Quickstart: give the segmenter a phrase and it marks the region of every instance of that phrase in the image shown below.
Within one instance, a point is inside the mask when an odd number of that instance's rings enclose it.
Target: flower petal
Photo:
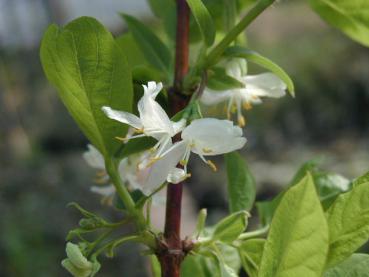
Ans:
[[[232,91],[215,91],[208,88],[205,88],[200,99],[203,104],[208,105],[214,105],[223,102],[232,97]]]
[[[185,152],[186,148],[185,142],[181,141],[171,146],[163,157],[157,161],[150,167],[142,170],[146,170],[146,175],[142,184],[142,191],[147,195],[149,194],[166,181],[168,175],[172,172],[183,156]]]
[[[87,145],[88,149],[87,151],[83,153],[83,157],[86,162],[90,167],[101,170],[105,170],[105,163],[104,159],[102,155],[93,145],[89,144]]]
[[[175,168],[168,174],[167,179],[168,182],[173,184],[177,184],[183,181],[188,177],[187,173],[183,169],[179,168]]]
[[[110,107],[105,106],[103,107],[102,108],[103,112],[110,118],[129,125],[137,129],[141,129],[143,126],[140,119],[135,115],[127,112],[115,110],[110,108]]]
[[[286,84],[278,77],[272,73],[264,73],[256,75],[248,75],[243,78],[246,84],[246,90],[250,94],[257,96],[264,96],[278,98],[283,96],[287,93],[285,91],[287,88]]]
[[[226,65],[226,70],[227,74],[234,78],[239,79],[244,75],[248,74],[247,73],[247,63],[245,59],[241,58],[233,58],[235,59],[231,59]]]
[[[144,95],[140,100],[138,104],[138,109],[140,114],[140,118],[146,135],[155,137],[157,139],[161,136],[168,133],[172,137],[174,132],[173,128],[172,123],[165,111],[163,109],[154,99],[147,95]]]
[[[213,118],[205,118],[192,121],[190,125],[185,128],[182,132],[182,139],[193,146],[191,151],[200,155],[209,156],[222,154],[234,151],[243,147],[247,141],[245,137],[242,137],[242,129],[237,126],[234,126],[232,121],[226,120],[221,120]]]
[[[116,190],[114,186],[115,185],[109,185],[107,186],[93,186],[90,188],[91,192],[101,195],[105,197],[111,196],[115,194]]]
[[[147,86],[143,85],[144,89],[144,94],[145,94],[155,100],[156,97],[161,90],[162,90],[163,86],[161,82],[157,83],[155,81],[151,81],[149,82],[148,82]]]

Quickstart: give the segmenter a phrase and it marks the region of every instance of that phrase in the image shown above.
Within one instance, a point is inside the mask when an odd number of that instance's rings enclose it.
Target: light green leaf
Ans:
[[[232,214],[226,217],[219,222],[214,226],[214,231],[212,235],[212,240],[216,241],[217,240],[227,243],[233,242],[245,230],[247,226],[249,214],[245,211],[240,211]]]
[[[290,93],[293,98],[295,94],[294,91],[294,86],[293,82],[287,73],[279,66],[267,58],[254,51],[238,46],[234,46],[227,49],[224,54],[227,56],[244,58],[248,61],[252,62],[269,70],[278,76],[282,80],[283,80],[287,87]]]
[[[222,91],[230,89],[238,88],[242,88],[246,86],[241,82],[234,78],[226,74],[225,68],[217,67],[208,71],[208,74],[207,87],[213,90],[218,91]]]
[[[369,182],[364,182],[362,183],[356,183],[352,190],[339,196],[327,212],[327,218],[329,229],[330,246],[328,255],[327,266],[330,267],[342,261],[349,256],[369,239]]]
[[[265,239],[251,239],[249,240],[243,241],[238,248],[239,254],[241,258],[242,265],[244,269],[248,274],[251,277],[257,277],[262,256],[265,242]]]
[[[205,228],[205,224],[207,215],[207,210],[205,209],[201,209],[198,214],[197,222],[195,230],[193,237],[196,238],[198,238],[202,232],[203,232]]]
[[[137,66],[149,65],[148,64],[144,56],[144,55],[135,40],[132,34],[133,33],[128,32],[116,38],[116,42],[125,54],[127,58],[128,63],[131,69]]]
[[[162,71],[169,72],[172,62],[171,54],[169,50],[166,46],[149,28],[139,21],[133,17],[128,15],[122,14],[122,16],[127,24],[130,31],[135,39],[137,44],[140,48],[142,52],[145,56],[148,62],[158,69]]]
[[[148,0],[148,1],[153,12],[157,17],[161,19],[164,26],[164,28],[169,38],[173,41],[175,40],[176,28],[176,8],[175,1],[171,0]]]
[[[324,214],[314,187],[312,176],[308,175],[298,184],[290,188],[285,194],[277,209],[271,224],[270,231],[264,248],[258,277],[294,277],[298,276],[311,277],[321,276],[324,269],[326,257],[328,250],[328,229]]]
[[[105,155],[109,153],[114,154],[120,143],[114,137],[126,135],[128,127],[125,125],[110,119],[101,111],[101,107],[106,105],[118,110],[131,111],[133,93],[131,75],[124,54],[115,42],[111,34],[95,19],[87,17],[80,17],[62,28],[52,24],[47,30],[41,43],[41,61],[46,75],[49,80],[58,90],[61,99],[68,110],[88,139]]]
[[[339,0],[309,0],[310,4],[315,11],[326,21],[333,26],[339,29],[351,38],[356,41],[366,46],[369,46],[369,1],[365,0],[345,0],[347,1]]]
[[[354,254],[345,260],[341,263],[325,272],[324,277],[369,277],[369,255],[365,254]]]
[[[156,142],[154,138],[148,137],[144,137],[140,138],[137,138],[130,140],[125,144],[121,145],[121,147],[116,153],[115,157],[119,159],[119,160],[129,156],[133,154],[141,152],[150,148],[154,146]]]
[[[353,185],[356,186],[354,185],[362,183],[366,182],[369,182],[369,172],[368,172],[362,176],[359,177],[353,180]]]
[[[151,255],[149,256],[150,260],[152,275],[154,277],[161,277],[161,267],[159,262],[156,256],[155,255]]]
[[[340,194],[351,189],[351,184],[349,180],[338,174],[333,173],[324,171],[319,168],[317,161],[312,160],[307,162],[302,165],[294,176],[292,180],[287,187],[295,185],[308,173],[312,175],[317,192],[322,205],[324,210],[327,210],[329,207],[337,197]],[[284,190],[273,199],[274,200],[257,202],[256,206],[263,225],[269,224],[275,211],[285,192],[285,191]]]
[[[221,277],[219,276],[220,274],[217,265],[214,260],[203,256],[198,254],[194,255],[190,254],[186,256],[181,266],[181,276],[184,277]]]
[[[227,169],[228,181],[228,190],[229,204],[230,212],[236,212],[242,210],[250,210],[252,207],[255,199],[256,193],[256,188],[255,181],[245,161],[238,152],[232,152],[224,155]]]
[[[214,42],[215,38],[215,26],[212,18],[209,12],[204,4],[203,4],[201,0],[187,0],[187,2],[195,19],[200,31],[204,41],[207,46],[211,46]]]

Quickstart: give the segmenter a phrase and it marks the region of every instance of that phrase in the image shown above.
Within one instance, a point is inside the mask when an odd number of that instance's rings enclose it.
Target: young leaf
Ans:
[[[213,234],[212,235],[212,240],[218,240],[227,243],[233,242],[236,238],[237,239],[240,234],[246,229],[249,215],[246,211],[240,211],[230,215],[223,219],[215,225]]]
[[[352,0],[348,1],[336,0],[309,0],[310,4],[313,9],[326,21],[333,26],[339,29],[351,38],[356,41],[364,45],[369,47],[369,16],[368,12],[369,8],[369,1],[365,0]]]
[[[329,233],[330,245],[327,263],[327,266],[330,267],[342,261],[353,253],[357,249],[368,240],[369,234],[369,182],[365,182],[361,183],[357,183],[352,190],[339,196],[327,212],[327,218],[329,229]]]
[[[233,152],[225,155],[225,160],[227,169],[228,181],[228,186],[229,206],[230,212],[236,212],[242,210],[250,210],[252,207],[255,199],[256,193],[256,188],[255,181],[245,161],[238,152]]]
[[[208,76],[207,87],[213,90],[218,91],[222,91],[230,89],[239,88],[243,88],[245,85],[236,79],[226,74],[225,68],[217,67],[208,71]]]
[[[257,277],[258,275],[260,263],[262,257],[264,245],[265,243],[265,239],[252,239],[244,241],[243,241],[238,248],[239,254],[241,258],[242,265],[244,269],[248,274],[251,277]]]
[[[204,41],[207,46],[211,46],[214,42],[215,38],[215,26],[211,16],[205,5],[202,2],[202,0],[187,0],[187,2],[195,19],[200,31]]]
[[[145,56],[148,62],[154,66],[162,71],[169,72],[172,61],[171,54],[169,50],[166,46],[151,30],[142,23],[133,17],[128,15],[122,14],[122,16],[127,24],[131,32],[142,52]]]
[[[254,51],[238,46],[234,46],[227,49],[224,54],[227,56],[244,58],[248,61],[252,62],[269,70],[278,76],[282,80],[284,81],[292,97],[295,95],[294,90],[294,86],[293,82],[287,73],[279,66],[267,58]]]
[[[365,254],[354,254],[336,266],[330,269],[324,273],[324,277],[362,277],[369,276],[368,274],[369,270],[369,255]]]
[[[47,30],[41,43],[41,61],[46,75],[49,80],[58,90],[61,99],[76,122],[87,137],[105,156],[107,153],[114,154],[120,143],[114,137],[125,135],[128,127],[106,117],[101,110],[101,106],[110,106],[115,109],[131,112],[133,93],[131,75],[125,56],[114,40],[111,34],[95,19],[87,17],[80,17],[62,28],[52,24]]]
[[[294,186],[308,173],[312,175],[317,192],[322,205],[324,210],[327,210],[339,194],[349,190],[352,186],[349,180],[337,174],[323,171],[318,167],[318,163],[313,160],[307,162],[302,165],[294,176],[292,180],[287,187]],[[286,191],[282,191],[279,195],[272,200],[266,201],[257,202],[256,206],[263,225],[269,224],[275,211],[285,192]]]
[[[321,276],[324,269],[326,257],[328,250],[328,229],[324,214],[314,187],[312,176],[308,175],[298,184],[290,188],[285,194],[277,209],[271,224],[270,231],[264,248],[258,277],[274,277],[297,276],[312,277]]]

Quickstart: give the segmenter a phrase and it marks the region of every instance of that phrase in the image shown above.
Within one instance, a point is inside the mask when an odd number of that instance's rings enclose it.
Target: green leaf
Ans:
[[[240,211],[232,214],[226,217],[219,222],[214,226],[214,231],[212,235],[212,240],[216,241],[217,240],[227,243],[233,242],[242,232],[246,229],[249,215],[246,211]]]
[[[264,245],[265,243],[265,239],[252,239],[244,241],[243,241],[238,248],[239,254],[241,258],[242,265],[244,269],[248,274],[251,277],[256,277],[258,276],[259,268],[263,252]]]
[[[96,146],[103,155],[114,154],[120,143],[114,138],[118,136],[125,136],[128,126],[107,118],[100,108],[105,105],[116,109],[131,112],[133,92],[132,87],[131,73],[123,53],[114,40],[111,34],[95,19],[87,17],[80,17],[62,28],[52,24],[47,30],[41,43],[41,61],[46,75],[49,80],[58,90],[61,99],[68,110],[88,139]]]
[[[309,0],[310,4],[315,11],[326,21],[333,26],[339,29],[344,33],[354,40],[366,46],[369,46],[369,16],[368,12],[369,8],[369,2],[366,0],[351,0],[347,1],[337,0]]]
[[[207,46],[211,46],[214,42],[215,38],[215,26],[211,16],[205,5],[203,4],[201,0],[187,0],[187,2],[195,19],[200,31],[204,41]]]
[[[365,182],[361,183],[356,183],[352,190],[339,196],[327,212],[327,218],[329,229],[330,246],[328,255],[327,266],[330,267],[342,261],[349,256],[368,240],[369,234],[369,182]]]
[[[224,68],[219,67],[215,67],[208,71],[208,76],[207,87],[213,90],[218,91],[222,91],[235,88],[243,88],[245,85],[241,82],[234,78],[226,74],[226,72]]]
[[[235,46],[227,48],[224,54],[231,57],[239,57],[244,58],[248,61],[252,62],[269,70],[278,76],[286,84],[291,96],[295,96],[294,90],[294,86],[293,82],[287,73],[279,66],[267,58],[254,51],[238,46]]]
[[[369,182],[369,172],[368,172],[362,176],[359,177],[354,180],[353,181],[353,185],[356,186],[354,185],[366,182]]]
[[[150,260],[152,275],[154,277],[161,277],[161,269],[160,264],[156,256],[155,255],[151,255],[149,256]]]
[[[228,181],[228,186],[229,206],[230,212],[236,212],[242,210],[251,210],[255,199],[256,193],[256,188],[255,181],[245,161],[238,152],[232,152],[224,155],[227,169]]]
[[[135,154],[151,148],[152,147],[156,144],[156,140],[154,138],[150,137],[140,137],[142,138],[137,138],[129,140],[126,144],[122,144],[120,149],[116,152],[115,157],[120,160],[133,154]]]
[[[195,230],[193,237],[196,238],[198,238],[202,232],[203,232],[205,228],[205,224],[207,215],[207,210],[205,209],[201,209],[199,212],[197,220],[197,222]]]
[[[168,73],[172,64],[171,54],[169,50],[163,42],[147,27],[142,23],[133,17],[125,14],[121,14],[127,24],[130,31],[135,39],[138,46],[139,47],[149,63],[150,63],[159,70],[164,71]]]
[[[150,0],[148,1],[153,12],[157,17],[161,19],[164,26],[164,28],[169,38],[173,41],[175,40],[176,28],[176,8],[175,1],[171,0]]]
[[[354,254],[341,263],[325,272],[324,277],[368,277],[369,275],[369,255],[365,254]]]
[[[295,185],[309,172],[313,177],[315,186],[319,196],[322,205],[324,210],[327,210],[329,207],[337,197],[340,194],[351,189],[351,185],[348,179],[345,178],[338,174],[333,173],[324,171],[319,168],[317,161],[312,160],[305,163],[301,166],[287,187]],[[282,198],[285,191],[282,191],[279,195],[272,200],[268,201],[263,201],[256,203],[256,206],[263,225],[266,225],[270,223],[273,215],[278,205]]]
[[[147,65],[148,64],[146,60],[144,55],[135,40],[132,34],[133,33],[128,32],[116,38],[116,42],[126,56],[127,58],[128,63],[131,68],[133,68],[137,66]]]
[[[314,277],[321,276],[324,269],[326,257],[328,250],[328,228],[323,211],[316,193],[312,177],[308,175],[298,184],[290,188],[285,194],[277,209],[271,224],[270,231],[264,248],[258,277],[278,277],[295,276]]]
[[[185,257],[185,259],[181,266],[181,276],[184,277],[219,277],[220,275],[219,271],[215,262],[211,259],[198,254],[194,255],[190,254]]]

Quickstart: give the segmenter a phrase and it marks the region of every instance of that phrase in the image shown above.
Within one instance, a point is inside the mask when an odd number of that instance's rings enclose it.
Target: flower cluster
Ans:
[[[157,96],[163,88],[162,83],[151,82],[143,86],[144,94],[137,104],[139,116],[128,112],[115,110],[106,106],[102,107],[103,112],[110,118],[130,126],[128,134],[125,138],[117,138],[125,142],[132,139],[143,137],[152,137],[158,142],[150,149],[123,159],[119,165],[119,172],[122,180],[131,190],[138,189],[148,196],[166,181],[170,183],[179,183],[191,176],[187,167],[191,153],[197,154],[199,158],[216,171],[215,163],[205,157],[228,153],[242,148],[247,141],[240,127],[236,126],[229,120],[233,112],[237,112],[238,125],[242,127],[245,123],[241,108],[250,109],[253,104],[258,104],[262,102],[261,97],[280,97],[285,95],[286,86],[278,77],[271,73],[265,73],[257,75],[247,75],[247,65],[245,59],[232,59],[226,65],[227,74],[242,83],[244,87],[216,93],[207,87],[200,100],[205,104],[214,104],[228,100],[228,120],[223,120],[212,118],[205,118],[195,119],[188,123],[186,117],[178,121],[172,121],[164,110],[156,100]],[[83,156],[89,165],[99,170],[99,181],[106,183],[109,179],[105,172],[104,157],[90,144],[89,149]],[[107,199],[111,200],[115,192],[113,184],[105,186],[93,186],[91,190],[102,195]],[[177,136],[176,143],[172,140]]]
[[[239,126],[244,127],[246,122],[244,117],[242,114],[242,108],[247,110],[251,109],[253,105],[262,103],[261,97],[265,97],[280,98],[286,94],[286,84],[278,77],[272,73],[264,73],[256,75],[247,75],[247,65],[246,60],[239,58],[235,58],[226,63],[226,70],[227,74],[243,84],[243,88],[230,89],[222,92],[214,91],[209,88],[204,89],[201,100],[205,105],[212,105],[223,102],[228,101],[227,115],[229,120],[232,113],[236,112]]]
[[[123,160],[120,167],[121,176],[123,180],[128,180],[129,185],[142,189],[145,193],[145,188],[153,189],[161,185],[165,180],[171,183],[178,183],[184,180],[190,176],[188,172],[187,167],[191,152],[197,154],[203,161],[214,169],[216,169],[215,165],[204,157],[227,153],[242,148],[246,142],[246,138],[242,137],[242,129],[236,126],[229,120],[222,120],[211,118],[207,118],[195,119],[186,127],[187,119],[182,119],[177,122],[172,121],[160,105],[155,99],[162,88],[162,83],[149,82],[147,86],[144,86],[144,94],[138,103],[138,108],[139,116],[127,112],[114,110],[109,107],[103,107],[102,109],[106,115],[110,118],[131,126],[134,130],[134,134],[122,139],[125,141],[145,136],[152,137],[157,140],[156,145],[148,151],[146,151],[137,159],[134,167],[127,167],[127,163],[130,163],[131,157]],[[173,144],[173,138],[181,131],[181,139]],[[179,163],[183,167],[176,167]],[[140,179],[140,183],[135,181]]]

